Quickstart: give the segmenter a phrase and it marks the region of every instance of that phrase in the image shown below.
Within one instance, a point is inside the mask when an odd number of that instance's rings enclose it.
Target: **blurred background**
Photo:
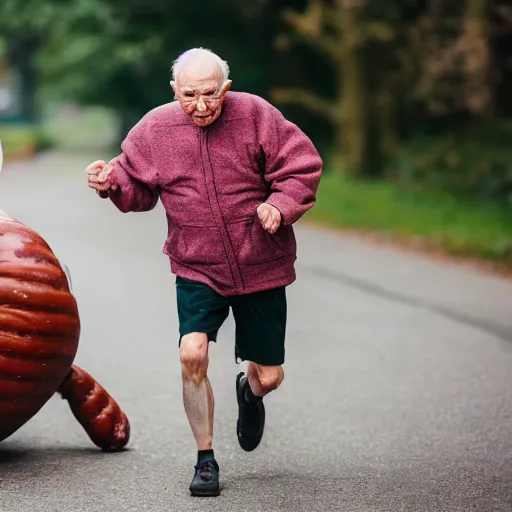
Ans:
[[[230,315],[211,351],[209,374],[215,394],[215,444],[226,498],[200,510],[287,512],[415,510],[501,512],[512,510],[512,280],[474,271],[473,263],[512,274],[512,0],[0,0],[0,136],[8,163],[0,178],[0,207],[44,237],[61,261],[70,269],[82,325],[77,363],[102,383],[128,415],[132,426],[131,450],[113,457],[97,455],[79,424],[57,396],[13,437],[0,445],[1,512],[197,511],[187,494],[196,447],[183,409],[175,291],[162,247],[168,231],[161,205],[146,214],[122,215],[88,188],[84,169],[90,162],[115,156],[127,131],[151,108],[174,99],[169,83],[172,62],[181,52],[196,46],[208,47],[230,63],[234,90],[252,92],[269,100],[311,137],[326,162],[316,204],[305,220],[341,230],[334,233],[311,224],[298,229],[298,280],[290,290],[286,374],[282,388],[265,402],[269,420],[262,446],[248,458],[234,439],[238,407],[235,399],[234,318]],[[447,263],[445,258],[424,258],[387,247],[387,242],[472,261],[470,266]]]
[[[140,117],[155,106],[173,100],[169,84],[171,63],[182,51],[195,46],[208,47],[230,63],[233,89],[255,93],[269,99],[310,136],[325,159],[326,169],[316,207],[307,216],[316,222],[378,234],[381,238],[449,254],[486,261],[507,272],[512,270],[512,77],[512,6],[508,0],[398,0],[252,0],[185,1],[165,0],[1,0],[0,5],[0,137],[7,160],[29,158],[44,150],[116,155],[121,140]]]

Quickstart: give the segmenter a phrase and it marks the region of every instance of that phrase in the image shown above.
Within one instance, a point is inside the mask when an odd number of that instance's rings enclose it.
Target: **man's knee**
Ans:
[[[180,358],[182,369],[182,375],[185,380],[193,380],[198,384],[203,380],[206,375],[208,364],[208,339],[206,334],[202,333],[192,333],[184,336],[181,341],[180,348]]]
[[[284,371],[282,366],[262,366],[254,364],[251,364],[249,368],[249,380],[253,393],[259,396],[263,396],[277,389],[281,384],[284,378]]]

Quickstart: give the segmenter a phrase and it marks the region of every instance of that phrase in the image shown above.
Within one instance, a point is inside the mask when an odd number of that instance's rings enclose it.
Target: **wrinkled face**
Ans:
[[[231,86],[231,79],[221,84],[218,70],[210,64],[198,62],[195,66],[193,62],[184,70],[180,74],[175,82],[170,82],[175,93],[175,97],[180,103],[184,111],[193,121],[197,126],[204,127],[210,125],[220,116],[225,99],[225,95]]]

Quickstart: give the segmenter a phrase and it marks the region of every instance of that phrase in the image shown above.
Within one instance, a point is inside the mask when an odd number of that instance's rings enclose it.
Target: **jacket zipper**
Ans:
[[[214,174],[210,162],[207,145],[209,130],[208,128],[198,128],[199,132],[200,146],[200,152],[202,168],[205,179],[208,199],[215,223],[221,234],[221,238],[227,258],[235,288],[239,290],[243,290],[243,282],[237,259],[231,244],[229,236],[222,214],[215,188]]]

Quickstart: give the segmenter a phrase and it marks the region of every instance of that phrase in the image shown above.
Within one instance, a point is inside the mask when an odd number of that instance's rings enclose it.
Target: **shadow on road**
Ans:
[[[14,467],[20,463],[24,464],[33,464],[52,463],[60,460],[78,458],[85,460],[92,458],[120,455],[125,452],[129,452],[131,448],[127,448],[119,452],[114,452],[110,453],[104,452],[100,449],[93,446],[89,447],[78,448],[66,446],[50,446],[38,447],[33,444],[28,445],[16,444],[10,445],[7,442],[6,446],[0,446],[0,467],[4,466],[2,469],[2,478],[6,477],[5,471],[9,469],[9,464]]]

